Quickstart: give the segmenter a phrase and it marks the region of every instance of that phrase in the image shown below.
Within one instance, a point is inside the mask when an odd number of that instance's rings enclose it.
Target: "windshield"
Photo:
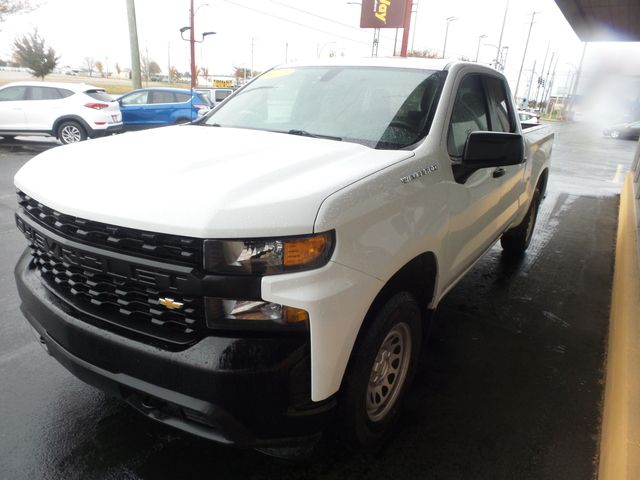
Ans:
[[[271,70],[237,93],[203,120],[204,124],[226,127],[235,127],[273,131],[353,142],[380,149],[399,149],[415,143],[427,134],[437,105],[446,73],[423,70],[373,67],[322,66],[318,67],[285,68]]]

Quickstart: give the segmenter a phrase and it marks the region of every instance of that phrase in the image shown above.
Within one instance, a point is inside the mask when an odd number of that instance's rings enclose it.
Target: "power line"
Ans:
[[[314,27],[289,19],[260,10],[235,2],[231,0],[222,0],[227,3],[267,16],[278,19],[282,21],[290,23],[312,30],[346,40],[351,42],[358,43],[365,45],[369,45],[369,42],[365,42],[324,30]]]
[[[269,0],[270,2],[305,14],[311,16],[345,27],[357,31],[362,32],[362,28],[348,24],[326,17],[320,15],[313,12],[289,5],[285,3],[281,2],[277,0]],[[391,37],[384,37],[390,40],[391,40]]]
[[[295,7],[276,0],[268,0],[271,2],[293,10],[315,17],[320,19],[340,25],[355,30],[360,31],[360,28],[325,17],[306,10]]]

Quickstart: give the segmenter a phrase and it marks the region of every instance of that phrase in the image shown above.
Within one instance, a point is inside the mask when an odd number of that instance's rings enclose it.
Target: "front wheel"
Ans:
[[[541,198],[540,188],[536,188],[530,205],[526,215],[522,222],[516,227],[504,233],[501,238],[501,244],[505,252],[511,255],[520,256],[526,251],[530,243],[536,223],[539,206]]]
[[[87,139],[87,134],[85,130],[78,122],[72,121],[65,121],[59,126],[58,131],[58,138],[62,144],[76,143]]]
[[[421,316],[419,307],[412,295],[405,291],[394,295],[377,311],[358,342],[344,385],[340,408],[341,412],[341,427],[344,438],[351,447],[373,448],[379,446],[384,440],[389,432],[404,397],[414,375],[421,343]]]

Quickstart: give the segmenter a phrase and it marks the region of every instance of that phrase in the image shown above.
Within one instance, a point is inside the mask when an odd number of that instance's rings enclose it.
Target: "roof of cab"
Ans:
[[[344,58],[322,59],[302,62],[290,63],[279,65],[273,68],[291,68],[307,66],[371,66],[397,68],[404,68],[430,70],[447,70],[452,64],[464,63],[454,59],[431,59],[416,57],[372,57],[359,59],[349,58]]]

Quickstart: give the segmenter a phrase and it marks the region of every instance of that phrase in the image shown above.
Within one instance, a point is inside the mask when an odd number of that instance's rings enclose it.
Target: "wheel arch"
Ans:
[[[93,130],[83,118],[77,115],[66,115],[56,119],[53,125],[52,132],[53,136],[58,137],[58,130],[61,124],[67,121],[74,121],[80,124],[85,130],[87,136],[91,137],[93,134]]]
[[[393,295],[402,291],[408,291],[419,304],[423,323],[423,332],[427,332],[429,326],[425,324],[430,320],[430,313],[429,308],[434,299],[437,282],[438,264],[436,255],[429,251],[416,256],[397,271],[382,287],[371,304],[361,324],[350,354],[348,362],[341,381],[340,391],[343,391],[343,385],[351,369],[360,344],[369,327],[376,317],[376,313]]]
[[[548,168],[544,168],[540,174],[539,176],[536,184],[536,188],[540,187],[541,197],[542,198],[544,198],[546,194],[547,183],[548,181],[549,170]]]

